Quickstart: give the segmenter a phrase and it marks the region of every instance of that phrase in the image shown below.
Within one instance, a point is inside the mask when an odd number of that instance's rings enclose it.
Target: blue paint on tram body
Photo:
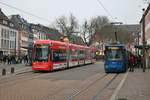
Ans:
[[[106,73],[114,72],[118,73],[119,72],[126,72],[128,63],[127,57],[128,59],[126,49],[125,50],[125,45],[121,44],[109,44],[105,46],[105,59],[104,68]]]

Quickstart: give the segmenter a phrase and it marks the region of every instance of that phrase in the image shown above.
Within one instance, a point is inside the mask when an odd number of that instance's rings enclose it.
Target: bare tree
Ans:
[[[84,41],[87,45],[91,45],[94,41],[95,43],[95,37],[96,39],[95,35],[98,31],[99,32],[100,29],[104,26],[108,24],[109,22],[108,18],[105,16],[98,16],[93,18],[89,21],[86,20],[83,24],[82,27],[82,36]]]
[[[82,26],[82,31],[80,35],[81,35],[82,38],[83,36],[83,40],[87,46],[88,44],[89,46],[89,41],[88,41],[90,36],[89,27],[87,20],[86,19]]]
[[[61,32],[69,37],[71,33],[75,33],[77,31],[78,27],[78,21],[77,21],[75,16],[72,14],[70,14],[69,18],[68,18],[64,16],[59,17],[61,18],[56,19],[56,28]]]

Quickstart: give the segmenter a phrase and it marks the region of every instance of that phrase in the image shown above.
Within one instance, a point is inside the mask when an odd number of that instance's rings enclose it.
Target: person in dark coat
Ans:
[[[129,71],[133,72],[134,70],[135,59],[133,54],[130,54],[129,59]]]
[[[137,59],[138,68],[142,68],[142,58],[140,54]]]
[[[9,54],[7,60],[8,64],[11,64],[11,56]]]
[[[7,56],[5,54],[3,57],[3,63],[6,64],[7,58]]]

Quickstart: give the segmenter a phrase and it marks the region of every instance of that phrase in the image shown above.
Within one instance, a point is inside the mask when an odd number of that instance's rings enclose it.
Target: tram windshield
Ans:
[[[34,56],[33,61],[44,62],[42,61],[47,62],[48,62],[48,54],[49,50],[48,47],[50,47],[46,44],[37,44],[36,46],[35,44],[34,52]]]
[[[106,59],[111,60],[122,60],[123,58],[123,53],[121,49],[108,49],[106,52]]]

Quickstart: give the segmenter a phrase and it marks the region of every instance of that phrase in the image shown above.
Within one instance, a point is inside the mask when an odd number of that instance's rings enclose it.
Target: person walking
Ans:
[[[130,54],[129,59],[129,71],[132,72],[134,71],[134,66],[135,62],[134,55],[132,54]]]
[[[142,58],[140,54],[137,59],[138,68],[142,68]]]

